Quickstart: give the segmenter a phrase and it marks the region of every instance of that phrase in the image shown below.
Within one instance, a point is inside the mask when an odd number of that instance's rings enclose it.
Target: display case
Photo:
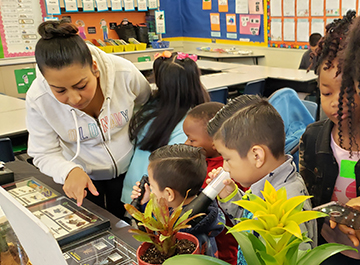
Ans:
[[[113,265],[132,265],[136,264],[136,250],[117,237],[113,234],[107,231],[81,241],[75,244],[71,244],[63,248],[64,256],[65,259],[69,265],[98,265],[102,264]]]
[[[33,177],[12,183],[1,186],[18,201],[24,206],[27,207],[32,205],[50,200],[60,196],[60,194]]]
[[[77,206],[77,204],[71,200],[63,196],[51,200],[28,207],[28,209],[48,227],[60,246],[68,244],[83,237],[108,229],[111,225],[109,220],[97,215],[82,207]]]

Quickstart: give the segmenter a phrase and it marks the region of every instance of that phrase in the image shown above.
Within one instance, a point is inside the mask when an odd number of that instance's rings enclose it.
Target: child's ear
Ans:
[[[261,168],[265,162],[266,154],[266,153],[263,147],[259,145],[254,145],[250,150],[248,154],[250,160],[256,168]]]
[[[172,188],[168,187],[166,187],[164,191],[165,191],[166,197],[166,198],[169,203],[174,201],[176,196],[175,197],[175,192]]]

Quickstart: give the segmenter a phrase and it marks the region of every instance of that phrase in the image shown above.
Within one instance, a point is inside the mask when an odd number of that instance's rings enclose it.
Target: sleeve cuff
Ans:
[[[222,203],[225,203],[229,201],[237,194],[238,190],[238,186],[235,184],[236,187],[232,193],[226,197],[222,199],[218,196],[217,197],[218,201]]]

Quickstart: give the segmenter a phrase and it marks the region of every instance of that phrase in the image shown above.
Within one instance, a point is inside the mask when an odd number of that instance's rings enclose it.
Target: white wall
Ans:
[[[276,48],[262,47],[239,45],[232,45],[203,42],[179,41],[170,41],[170,47],[174,48],[175,51],[191,52],[195,52],[197,47],[225,48],[235,47],[240,50],[250,50],[257,54],[264,54],[266,58],[259,58],[259,65],[262,65],[274,67],[279,67],[297,69],[300,63],[303,54],[305,50],[294,49]],[[242,59],[241,63],[252,64],[254,63],[251,59],[247,60]],[[233,59],[232,62],[236,62]]]

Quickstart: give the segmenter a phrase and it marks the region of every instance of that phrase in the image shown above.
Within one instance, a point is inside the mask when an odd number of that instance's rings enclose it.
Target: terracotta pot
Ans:
[[[193,235],[191,234],[180,232],[179,231],[176,235],[176,238],[180,240],[181,239],[187,239],[194,243],[196,246],[196,248],[192,254],[200,254],[200,251],[198,239]],[[138,248],[136,253],[138,264],[139,265],[155,265],[157,264],[152,264],[145,262],[139,258],[141,257],[152,244],[151,243],[143,242]]]

